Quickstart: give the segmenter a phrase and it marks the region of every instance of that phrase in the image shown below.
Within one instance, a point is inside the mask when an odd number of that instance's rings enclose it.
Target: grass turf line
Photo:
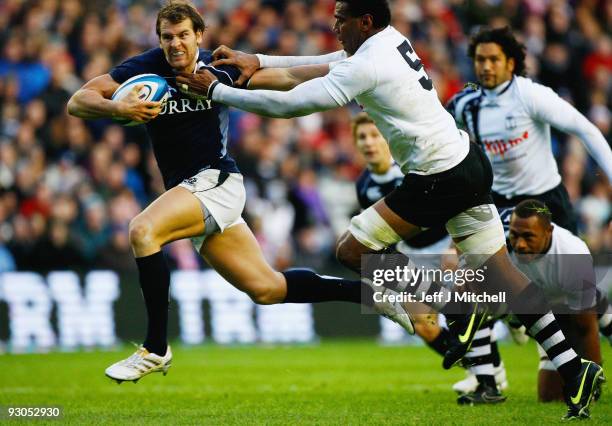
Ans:
[[[535,393],[537,353],[533,343],[523,347],[507,344],[500,346],[510,381],[507,402],[501,405],[480,407],[460,407],[455,403],[456,396],[450,387],[453,382],[464,377],[462,369],[442,370],[440,357],[424,347],[383,347],[369,341],[331,341],[313,346],[263,346],[225,347],[207,345],[195,347],[174,347],[174,364],[166,377],[156,374],[143,378],[138,384],[124,383],[119,386],[103,376],[103,371],[108,365],[132,353],[133,347],[125,347],[119,352],[56,353],[41,355],[0,355],[0,406],[57,405],[63,407],[63,418],[58,421],[36,421],[37,424],[293,424],[491,424],[497,421],[503,424],[557,423],[565,411],[564,403],[538,404]],[[593,406],[591,424],[609,424],[612,420],[612,398],[605,386],[602,400]],[[609,360],[612,352],[608,343],[602,341],[602,355]]]

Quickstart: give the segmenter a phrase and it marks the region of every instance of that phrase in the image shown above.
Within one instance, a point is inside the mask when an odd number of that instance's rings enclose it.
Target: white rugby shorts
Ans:
[[[179,186],[189,190],[202,204],[206,210],[205,214],[210,214],[218,226],[217,232],[222,232],[227,228],[241,223],[245,223],[241,216],[246,200],[246,193],[243,182],[243,176],[239,173],[229,173],[214,169],[206,169],[180,183]],[[204,241],[211,232],[205,230],[204,234],[191,238],[192,243],[198,252],[199,252]],[[210,221],[206,221],[207,225]]]

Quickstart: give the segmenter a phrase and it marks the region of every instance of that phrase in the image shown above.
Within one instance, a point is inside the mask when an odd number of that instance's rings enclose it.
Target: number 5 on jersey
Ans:
[[[408,41],[407,39],[401,44],[397,48],[403,58],[408,64],[411,68],[423,76],[419,80],[419,82],[424,89],[429,91],[432,90],[433,86],[432,80],[428,77],[424,69],[421,61]]]

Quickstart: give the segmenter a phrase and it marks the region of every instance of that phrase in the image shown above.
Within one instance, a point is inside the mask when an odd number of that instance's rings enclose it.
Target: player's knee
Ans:
[[[137,216],[131,220],[129,226],[129,237],[130,243],[132,247],[141,247],[146,245],[153,240],[153,226],[151,222],[145,219],[140,216]]]

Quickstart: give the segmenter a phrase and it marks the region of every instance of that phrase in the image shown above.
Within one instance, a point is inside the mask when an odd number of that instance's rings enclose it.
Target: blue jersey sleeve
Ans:
[[[235,88],[235,82],[239,77],[241,73],[239,69],[233,66],[223,65],[217,67],[211,66],[211,61],[213,63],[212,52],[200,48],[197,69],[206,69],[215,75],[221,83]]]
[[[163,55],[163,51],[159,48],[155,48],[133,57],[129,58],[120,64],[114,67],[109,73],[116,82],[121,84],[130,78],[137,75],[147,73],[152,73],[167,77],[167,74],[171,71]]]
[[[225,66],[225,65],[217,67],[207,64],[208,65],[204,65],[199,69],[207,69],[217,77],[221,83],[232,87],[236,87],[235,82],[240,75],[240,71],[236,67],[230,66]]]

